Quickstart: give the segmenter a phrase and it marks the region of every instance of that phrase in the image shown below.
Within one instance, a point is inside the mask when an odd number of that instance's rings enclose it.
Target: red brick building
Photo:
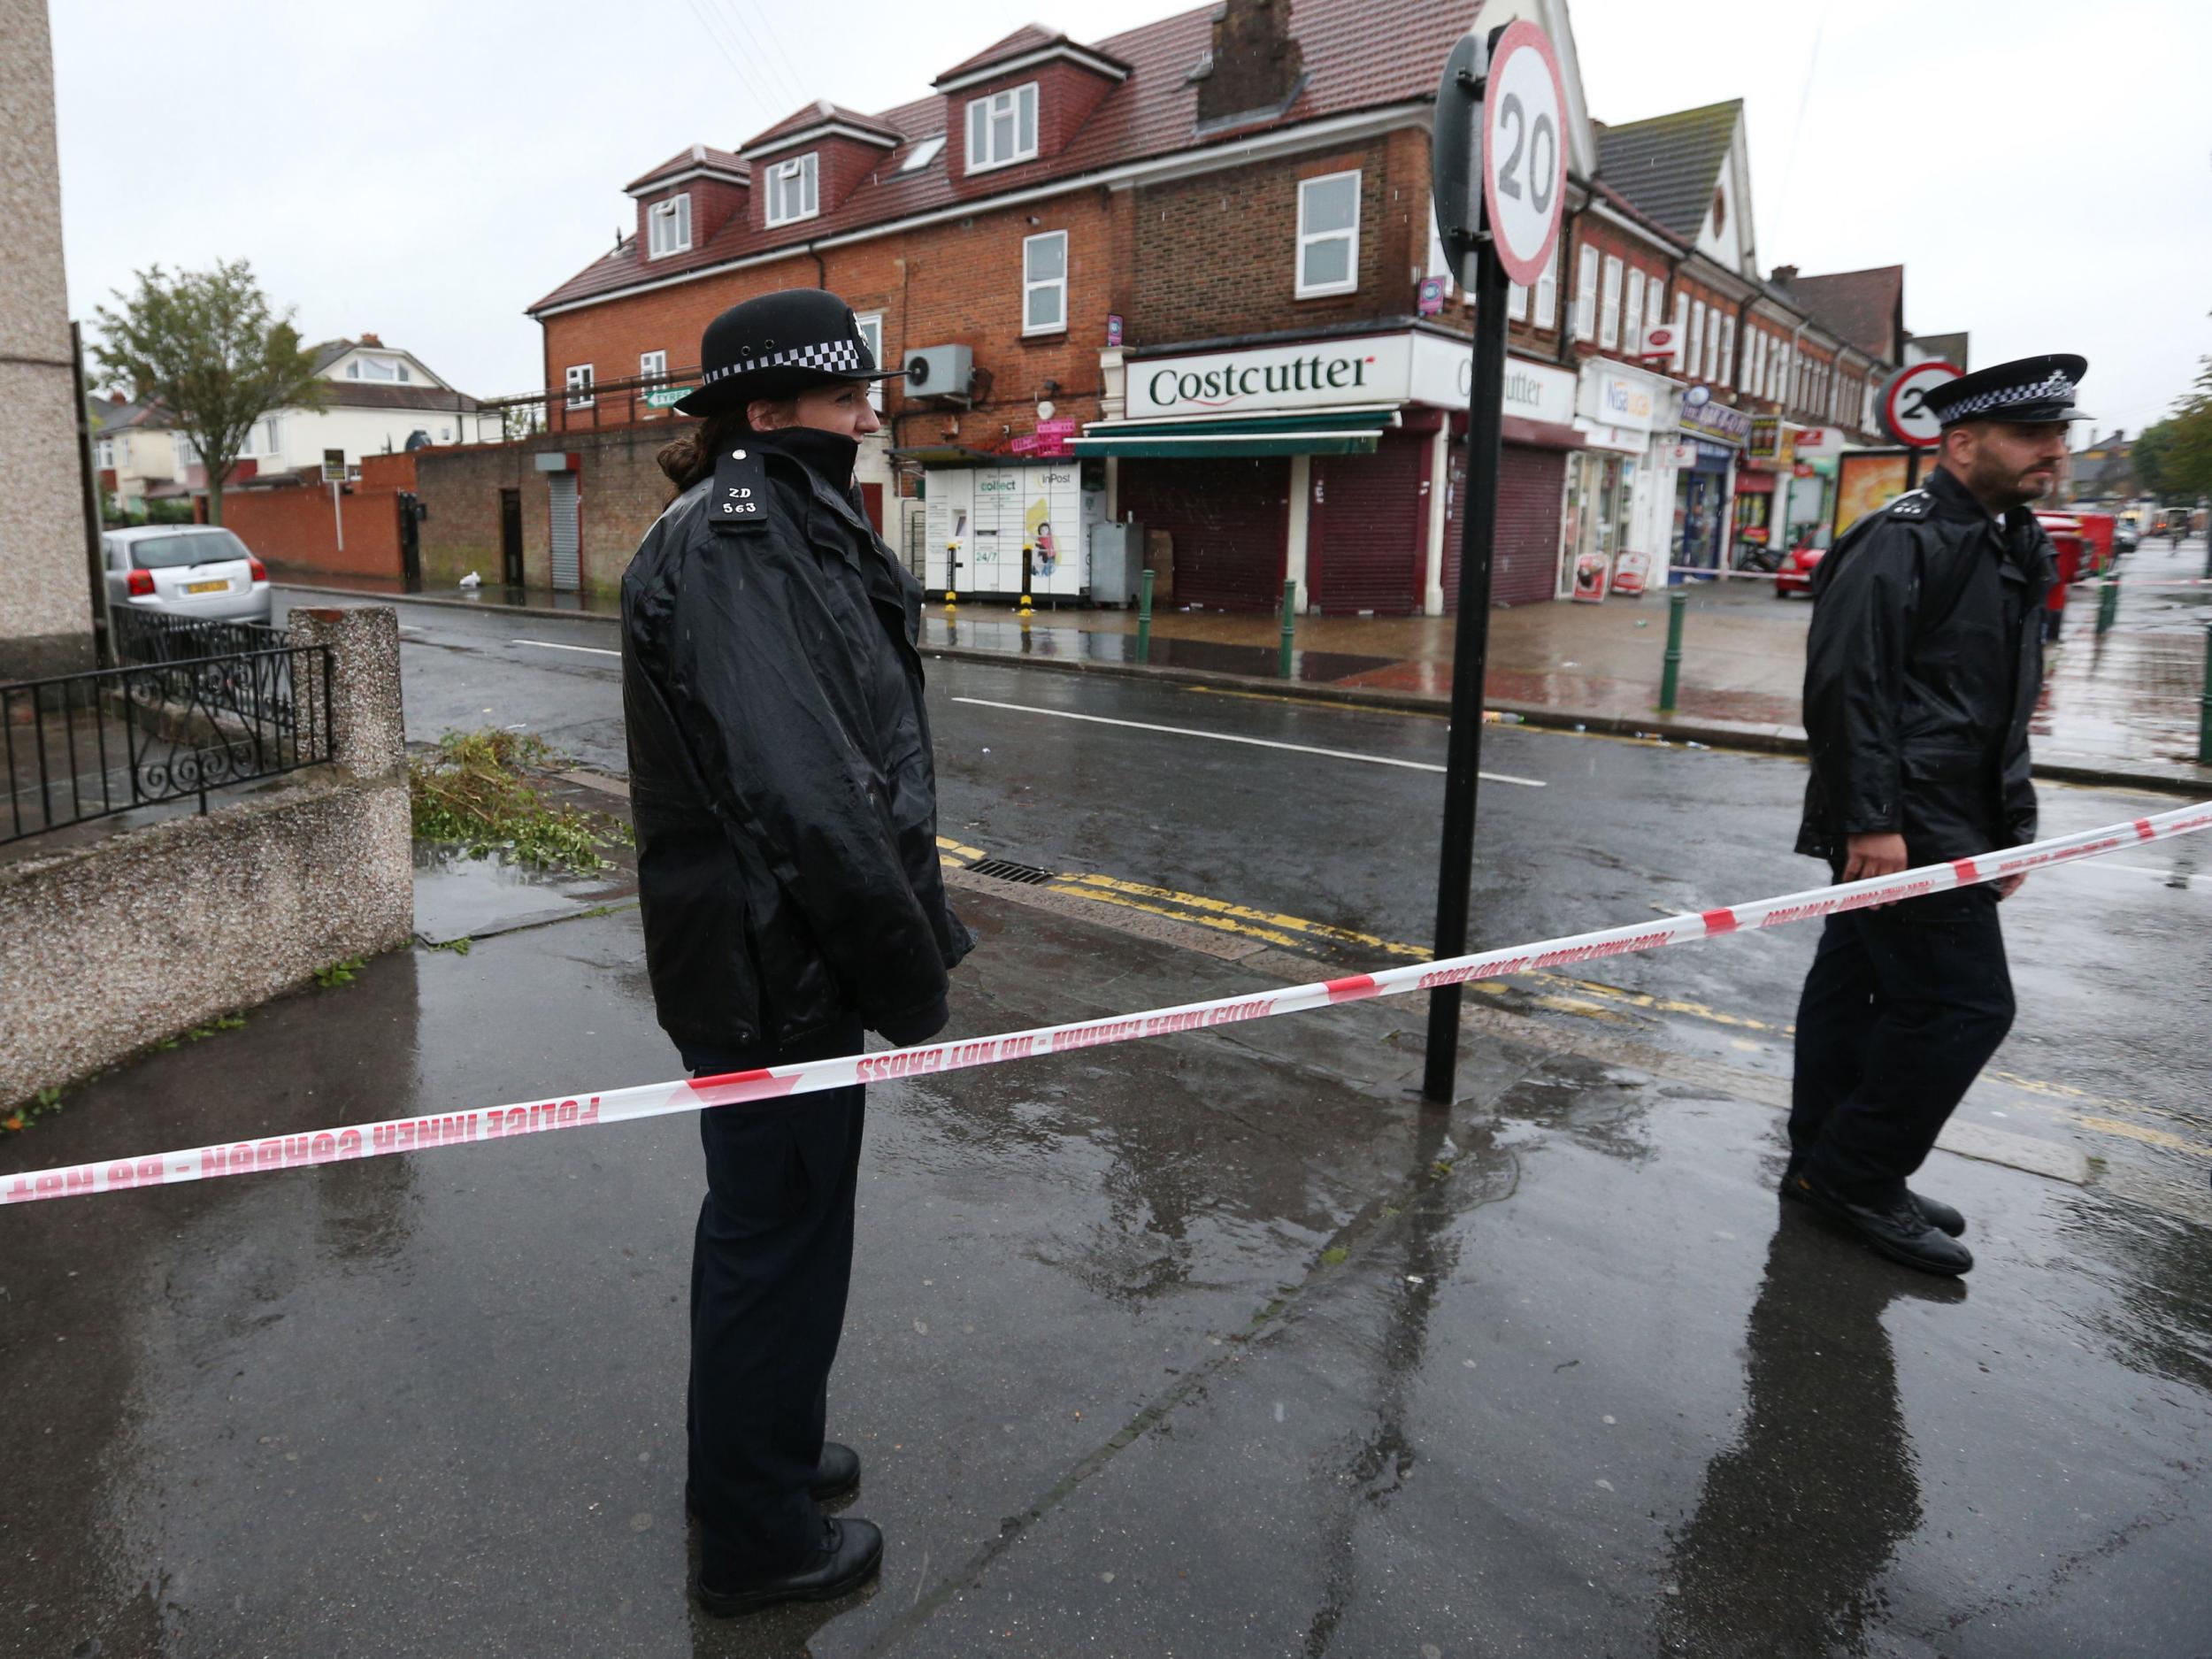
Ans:
[[[1436,74],[1481,0],[1225,0],[1089,45],[1030,26],[939,73],[930,96],[873,115],[818,101],[730,151],[696,144],[631,181],[635,231],[528,308],[542,325],[548,425],[502,507],[502,550],[456,537],[493,510],[433,512],[426,568],[474,563],[563,586],[610,588],[666,490],[650,469],[710,318],[744,297],[794,285],[825,285],[849,301],[886,360],[925,359],[929,377],[885,384],[883,437],[864,449],[861,477],[885,531],[935,588],[1110,600],[1124,597],[1090,553],[1110,519],[1142,525],[1180,603],[1268,608],[1294,580],[1306,605],[1334,612],[1442,612],[1455,593],[1463,474],[1468,321],[1431,229],[1428,132]],[[1563,0],[1534,6],[1561,52],[1570,102],[1569,215],[1553,275],[1514,295],[1495,596],[1510,604],[1567,592],[1578,560],[1637,553],[1654,567],[1727,549],[1728,491],[1750,422],[1746,344],[1783,319],[1793,373],[1832,375],[1826,398],[1845,403],[1867,366],[1755,271],[1740,106],[1606,130],[1588,121]],[[1620,132],[1648,163],[1624,185],[1598,159]],[[1650,330],[1673,321],[1678,338],[1655,354]]]

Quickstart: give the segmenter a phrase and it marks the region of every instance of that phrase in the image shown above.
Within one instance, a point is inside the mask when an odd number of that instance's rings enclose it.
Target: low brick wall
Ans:
[[[208,812],[116,833],[88,845],[0,866],[0,1108],[76,1079],[227,1011],[256,1004],[306,983],[319,968],[405,945],[412,933],[411,829],[400,713],[397,620],[391,607],[293,612],[292,642],[331,647],[334,761]]]
[[[365,457],[361,480],[341,489],[336,514],[327,484],[299,484],[261,489],[235,489],[225,493],[224,522],[254,553],[281,572],[361,575],[399,579],[403,573],[398,514],[398,490],[413,487],[412,456]],[[343,520],[343,548],[338,545],[339,517]]]

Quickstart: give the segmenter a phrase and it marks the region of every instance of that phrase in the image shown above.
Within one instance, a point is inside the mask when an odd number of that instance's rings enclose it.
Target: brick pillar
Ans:
[[[362,779],[378,779],[399,773],[405,761],[396,609],[383,605],[352,608],[296,609],[289,613],[288,642],[295,647],[327,646],[331,663],[330,696],[333,761]],[[322,694],[319,664],[301,663],[296,696],[316,698],[314,718],[319,720]]]

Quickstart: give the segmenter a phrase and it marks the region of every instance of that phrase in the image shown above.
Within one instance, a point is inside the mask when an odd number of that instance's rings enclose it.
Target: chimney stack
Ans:
[[[379,334],[365,332],[359,337],[359,344],[373,347],[381,347],[382,343]]]
[[[1770,280],[1783,286],[1787,286],[1796,279],[1799,273],[1799,267],[1793,265],[1774,266],[1770,272]]]
[[[1289,0],[1225,0],[1212,17],[1210,72],[1198,83],[1197,119],[1201,126],[1240,115],[1272,113],[1287,104],[1303,77],[1302,52],[1288,28]]]

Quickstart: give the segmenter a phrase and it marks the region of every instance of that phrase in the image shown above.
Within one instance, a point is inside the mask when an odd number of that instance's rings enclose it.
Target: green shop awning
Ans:
[[[1397,422],[1395,407],[1362,409],[1275,416],[1193,420],[1133,420],[1092,422],[1081,435],[1069,440],[1075,454],[1166,458],[1194,458],[1373,453],[1383,432]]]

